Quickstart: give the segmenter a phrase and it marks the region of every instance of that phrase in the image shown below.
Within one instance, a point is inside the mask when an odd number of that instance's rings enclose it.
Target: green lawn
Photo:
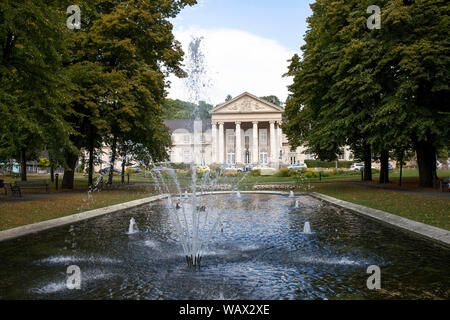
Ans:
[[[56,190],[52,184],[51,193],[62,193],[46,198],[27,201],[16,201],[0,202],[0,230],[60,217],[88,210],[125,202],[150,196],[156,192],[154,187],[138,186],[142,183],[153,183],[153,178],[140,174],[132,175],[130,180],[131,184],[130,188],[106,190],[94,193],[92,199],[88,198],[87,189],[87,176],[78,173],[75,178],[75,190]],[[396,214],[400,216],[450,230],[449,200],[429,196],[403,193],[395,191],[329,183],[327,182],[350,181],[360,181],[359,176],[332,176],[323,179],[320,183],[318,178],[308,180],[314,187],[312,191],[325,194],[336,198]],[[294,177],[262,176],[241,173],[235,177],[220,177],[218,183],[235,185],[240,181],[239,190],[251,190],[254,184],[290,184],[295,183]],[[404,188],[413,188],[418,190],[418,171],[404,171]],[[189,174],[176,174],[182,189],[191,185],[191,178]],[[29,180],[45,179],[50,183],[49,175],[28,176]],[[398,172],[391,172],[392,186],[396,187]],[[170,192],[176,192],[175,185],[166,174],[166,182],[170,183]],[[19,179],[16,177],[1,177],[0,178],[10,182]],[[441,177],[450,175],[450,171],[441,171],[437,173]],[[114,186],[120,185],[120,176],[114,176]],[[0,191],[0,201],[6,198]],[[376,184],[376,174],[372,183]],[[431,189],[425,190],[439,192]],[[26,189],[25,193],[31,192]],[[202,179],[198,179],[199,184]],[[34,191],[40,193],[43,191]]]
[[[105,190],[93,193],[91,199],[87,193],[65,194],[57,195],[47,198],[25,201],[16,201],[0,203],[0,230],[4,230],[24,225],[57,218],[85,211],[109,206],[151,196],[153,190],[141,187],[139,188],[133,188],[125,190]]]
[[[346,201],[395,214],[409,219],[438,227],[443,229],[450,230],[450,200],[428,196],[411,194],[389,190],[368,188],[356,186],[329,184],[315,184],[312,191],[320,193]]]

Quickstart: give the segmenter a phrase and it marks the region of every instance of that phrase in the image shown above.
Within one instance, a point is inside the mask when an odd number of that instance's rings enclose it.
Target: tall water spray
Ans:
[[[202,153],[203,145],[202,141],[203,127],[199,107],[201,100],[206,100],[209,83],[204,55],[201,50],[202,38],[193,38],[189,45],[186,60],[186,73],[185,84],[188,91],[188,101],[195,106],[191,119],[192,123],[187,125],[193,129],[193,156],[191,160],[192,183],[188,194],[188,189],[183,195],[176,175],[173,171],[163,173],[155,166],[150,172],[160,192],[168,194],[167,207],[179,237],[188,265],[194,268],[200,268],[202,253],[216,229],[220,215],[213,203],[213,196],[211,192],[207,201],[204,197],[198,197],[197,192],[197,167],[202,164]],[[207,172],[202,175],[200,193],[204,194],[205,190],[214,190],[217,180]],[[172,196],[168,179],[174,182],[180,203],[172,201]],[[207,220],[214,216],[216,220],[211,227]]]

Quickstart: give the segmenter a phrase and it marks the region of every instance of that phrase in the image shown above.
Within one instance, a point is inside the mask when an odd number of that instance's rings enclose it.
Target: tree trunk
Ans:
[[[54,165],[51,161],[50,168],[50,174],[51,182],[54,182]]]
[[[404,152],[402,149],[400,157],[400,169],[399,182],[399,186],[403,185],[402,184],[402,174],[403,162]]]
[[[26,156],[26,152],[24,148],[23,147],[20,151],[21,172],[21,181],[27,181],[27,168],[26,163],[27,161]]]
[[[89,150],[88,169],[88,185],[90,188],[93,184],[93,180],[94,162],[94,137],[92,125],[90,127],[89,146]]]
[[[76,164],[77,164],[78,156],[79,155],[68,152],[67,151],[65,156],[67,167],[65,168],[62,183],[62,188],[67,189],[73,189],[74,185],[74,176]]]
[[[387,151],[383,151],[381,152],[380,161],[380,172],[379,183],[384,183],[382,184],[389,183],[389,169],[388,165],[389,157],[389,152]]]
[[[110,167],[108,180],[108,184],[111,185],[112,185],[113,179],[114,166],[116,155],[116,148],[117,142],[117,138],[114,134],[111,150],[112,148],[112,153]]]
[[[364,143],[363,147],[364,149],[363,153],[364,163],[364,181],[372,181],[372,177],[371,160],[372,157],[371,152],[371,148],[370,144]]]
[[[437,179],[436,170],[436,151],[433,145],[430,142],[423,141],[416,143],[416,150],[417,158],[419,169],[419,180],[420,186],[425,187],[433,187],[433,180]]]
[[[125,173],[126,159],[126,155],[124,155],[122,161],[122,166],[121,179],[121,183],[124,184],[125,182]]]

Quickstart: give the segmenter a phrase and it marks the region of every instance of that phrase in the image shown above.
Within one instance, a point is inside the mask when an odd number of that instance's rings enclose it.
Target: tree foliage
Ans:
[[[369,30],[366,26],[368,1],[345,1],[317,0],[311,7],[314,13],[308,20],[309,27],[305,37],[305,44],[302,48],[303,56],[293,55],[287,75],[294,77],[286,107],[287,122],[284,127],[292,146],[305,144],[310,152],[325,160],[335,159],[340,146],[350,145],[355,152],[371,157],[381,157],[383,164],[387,163],[386,155],[391,150],[416,149],[419,162],[420,178],[422,186],[430,186],[435,175],[436,150],[445,146],[449,140],[449,120],[447,106],[441,102],[449,99],[449,78],[448,71],[450,67],[448,28],[449,5],[444,1],[428,1],[424,0],[408,1],[378,1],[382,14],[382,29]]]

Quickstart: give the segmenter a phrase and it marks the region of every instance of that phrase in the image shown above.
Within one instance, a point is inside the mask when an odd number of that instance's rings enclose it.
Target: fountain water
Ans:
[[[294,193],[291,189],[289,196],[291,198],[295,197],[294,196]]]
[[[311,231],[310,223],[307,221],[306,223],[305,221],[303,232],[305,234],[309,234],[313,233]]]
[[[128,234],[133,234],[139,232],[139,230],[137,226],[137,224],[134,218],[131,218],[130,220]]]
[[[241,198],[241,195],[239,189],[236,194],[237,198]]]
[[[299,202],[297,199],[295,202],[295,208],[299,208]]]

